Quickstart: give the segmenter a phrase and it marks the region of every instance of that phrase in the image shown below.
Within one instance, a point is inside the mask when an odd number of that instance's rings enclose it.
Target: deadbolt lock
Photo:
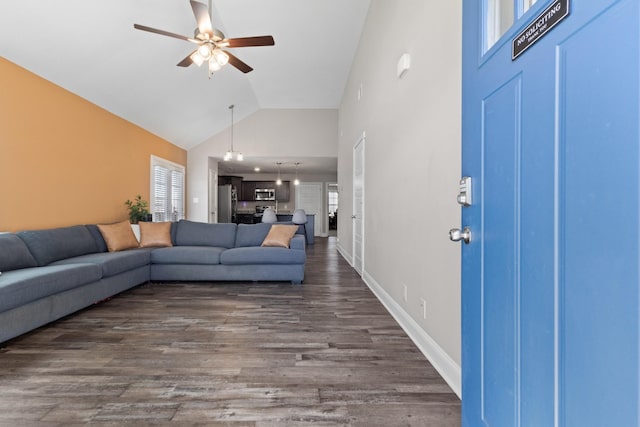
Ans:
[[[465,176],[460,180],[459,185],[459,193],[457,197],[457,201],[460,205],[464,207],[468,207],[472,205],[472,180],[470,176]]]

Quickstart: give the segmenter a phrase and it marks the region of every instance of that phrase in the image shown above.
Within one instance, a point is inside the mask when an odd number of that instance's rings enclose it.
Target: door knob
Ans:
[[[356,219],[358,217],[356,215],[352,215],[351,217],[352,219]]]
[[[465,244],[469,244],[471,241],[471,231],[469,227],[465,227],[463,230],[457,229],[459,228],[454,228],[449,231],[449,236],[451,241],[457,242],[462,240]]]

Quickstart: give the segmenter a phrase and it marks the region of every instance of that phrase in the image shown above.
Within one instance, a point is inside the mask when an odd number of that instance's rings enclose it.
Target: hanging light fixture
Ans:
[[[278,177],[276,181],[276,185],[280,186],[282,183],[280,172],[280,167],[282,163],[283,162],[278,162],[276,163],[278,170]]]
[[[235,156],[237,161],[243,161],[243,154],[240,152],[235,152],[233,148],[233,124],[234,126],[233,115],[234,106],[233,104],[228,107],[231,111],[231,133],[230,148],[226,153],[224,157],[224,161],[229,161],[233,159],[235,154]]]
[[[295,163],[296,169],[296,176],[294,181],[294,185],[297,186],[301,183],[300,182],[298,178],[298,170],[300,163],[298,162]]]

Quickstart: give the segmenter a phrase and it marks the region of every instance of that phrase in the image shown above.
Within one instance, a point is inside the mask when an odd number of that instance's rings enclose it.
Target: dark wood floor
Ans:
[[[309,248],[305,284],[298,286],[282,283],[148,283],[109,300],[0,345],[0,426],[143,425],[264,426],[460,426],[460,401],[351,268],[336,252],[334,239],[319,239]]]

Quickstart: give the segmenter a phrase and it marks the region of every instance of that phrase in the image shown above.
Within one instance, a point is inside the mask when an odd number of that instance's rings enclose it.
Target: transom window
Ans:
[[[484,0],[485,4],[485,51],[488,51],[507,31],[514,24],[516,17],[516,13],[521,16],[535,4],[539,0]]]

